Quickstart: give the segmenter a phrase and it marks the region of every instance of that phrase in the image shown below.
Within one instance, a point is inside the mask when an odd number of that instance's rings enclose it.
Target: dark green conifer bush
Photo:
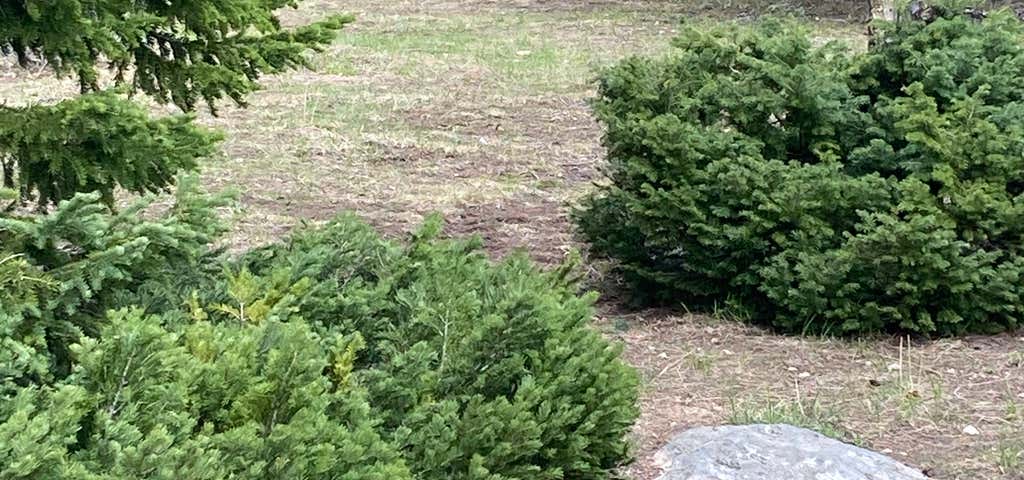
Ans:
[[[111,214],[101,201],[99,193],[77,195],[46,215],[0,215],[0,285],[6,286],[0,296],[0,336],[5,347],[0,353],[0,391],[7,385],[48,384],[69,372],[71,363],[68,347],[86,335],[97,335],[106,311],[132,305],[143,306],[155,312],[179,307],[181,303],[175,296],[212,276],[210,263],[219,251],[209,245],[225,230],[215,211],[230,201],[227,195],[210,196],[200,192],[195,177],[185,177],[180,181],[176,202],[161,216],[146,220],[141,212],[154,201],[153,197],[143,198],[117,214]]]
[[[69,375],[51,386],[31,386],[18,389],[0,404],[0,475],[4,478],[70,479],[99,478],[138,479],[230,479],[332,478],[355,480],[386,480],[411,478],[399,455],[375,430],[378,422],[362,388],[354,384],[338,384],[322,373],[332,354],[305,323],[268,321],[258,325],[199,322],[180,328],[168,328],[163,318],[132,310],[112,311],[99,336],[83,338],[71,348],[75,366]]]
[[[104,210],[96,196],[79,195],[53,213],[22,224],[10,221],[0,227],[14,242],[24,253],[0,255],[0,286],[6,286],[0,298],[0,333],[5,346],[0,362],[0,476],[6,478],[263,478],[442,479],[605,478],[629,457],[625,437],[636,415],[637,377],[619,358],[619,351],[588,326],[593,296],[578,296],[571,266],[542,273],[521,255],[493,265],[474,242],[436,240],[440,224],[435,218],[405,246],[389,242],[350,216],[231,261],[212,255],[203,240],[216,233],[188,222],[208,215],[195,205],[122,230],[110,227],[121,218]],[[79,258],[45,248],[76,239],[83,228],[100,229],[87,237],[115,238],[83,247],[66,242]],[[115,251],[126,253],[115,261],[107,255]]]
[[[143,108],[111,91],[85,95],[51,106],[33,106],[19,109],[9,108],[0,112],[0,153],[10,165],[11,175],[3,175],[10,187],[17,185],[26,197],[30,196],[43,205],[54,204],[79,192],[99,192],[105,203],[113,205],[115,188],[119,187],[135,193],[159,192],[167,188],[177,172],[196,170],[198,160],[213,154],[220,136],[194,126],[190,116],[172,116],[152,120]]]
[[[472,242],[438,241],[439,221],[432,221],[406,247],[385,240],[349,216],[321,228],[303,230],[287,241],[232,259],[216,246],[224,228],[218,215],[230,198],[202,193],[194,176],[172,177],[212,151],[218,136],[194,127],[189,116],[154,119],[114,91],[99,91],[98,60],[110,62],[123,89],[142,92],[186,110],[227,97],[239,103],[260,75],[301,64],[303,51],[325,44],[347,19],[337,17],[300,30],[282,31],[272,11],[288,1],[133,2],[13,1],[0,5],[0,51],[27,63],[43,60],[59,74],[78,75],[84,95],[56,105],[0,108],[1,201],[14,203],[0,213],[0,478],[23,479],[448,479],[605,478],[628,458],[624,436],[635,418],[636,379],[615,348],[587,326],[593,297],[578,296],[571,266],[545,274],[520,256],[495,265]],[[150,195],[121,209],[112,209],[116,187]],[[177,182],[177,194],[170,206],[156,205],[152,194]],[[37,201],[32,214],[17,202]]]
[[[352,218],[343,218],[323,228],[300,232],[284,244],[252,252],[236,267],[266,280],[257,283],[286,285],[313,280],[289,307],[324,334],[358,331],[361,341],[351,360],[356,366],[356,380],[368,387],[372,406],[380,410],[386,435],[402,452],[417,479],[604,478],[628,457],[624,437],[635,418],[636,376],[619,358],[619,351],[586,325],[592,317],[592,296],[577,297],[571,264],[552,272],[540,272],[521,254],[492,266],[475,242],[435,240],[441,225],[435,217],[404,248],[382,240],[370,228]],[[285,298],[281,293],[248,297]]]
[[[907,331],[940,335],[1004,330],[1020,325],[1024,237],[1024,181],[1024,25],[1009,12],[993,12],[983,21],[952,7],[937,7],[930,22],[909,20],[882,26],[867,52],[851,55],[837,45],[814,46],[806,30],[783,22],[766,22],[755,27],[687,28],[665,58],[632,58],[605,73],[595,109],[605,126],[611,182],[587,200],[575,217],[595,254],[612,257],[638,294],[647,299],[709,305],[726,303],[745,314],[785,330],[829,332]]]
[[[151,197],[115,214],[109,211],[96,194],[78,194],[47,215],[0,216],[0,383],[0,477],[51,479],[113,478],[122,479],[336,478],[381,480],[411,478],[399,451],[382,435],[380,413],[369,406],[367,389],[347,379],[352,369],[339,361],[351,340],[333,332],[322,338],[299,318],[262,316],[216,321],[199,307],[198,293],[218,290],[224,258],[211,244],[222,231],[216,211],[225,199],[199,193],[192,176],[178,182],[179,195],[172,206],[141,216]]]

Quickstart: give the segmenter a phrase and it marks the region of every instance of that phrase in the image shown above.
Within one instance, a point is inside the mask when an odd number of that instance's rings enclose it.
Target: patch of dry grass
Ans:
[[[303,220],[323,221],[343,210],[354,209],[382,230],[396,235],[414,227],[427,212],[440,211],[452,222],[451,232],[481,234],[498,253],[526,247],[540,260],[554,263],[573,245],[565,207],[597,177],[600,131],[587,109],[596,70],[629,53],[663,50],[677,25],[678,16],[665,12],[618,7],[542,11],[529,5],[401,2],[381,7],[367,2],[307,2],[301,10],[287,13],[287,23],[300,24],[333,11],[354,11],[360,18],[329,51],[313,58],[315,69],[268,78],[265,90],[252,97],[250,109],[224,108],[219,118],[205,117],[203,122],[228,131],[224,157],[205,167],[207,179],[215,185],[243,187],[248,214],[243,218],[234,243],[239,249],[268,241]]]
[[[696,425],[715,425],[739,420],[778,421],[811,427],[826,434],[866,446],[924,470],[933,477],[947,479],[1018,479],[1023,471],[1019,469],[1024,429],[1020,406],[1024,401],[1024,370],[1013,360],[1024,347],[1024,336],[1016,335],[921,341],[885,337],[852,341],[814,338],[784,337],[733,322],[695,316],[680,316],[659,310],[630,314],[625,324],[607,319],[602,323],[612,336],[625,342],[627,359],[639,368],[645,378],[641,418],[637,426],[638,462],[627,470],[634,480],[656,479],[650,456],[679,429]],[[710,360],[698,367],[690,360],[696,351]]]

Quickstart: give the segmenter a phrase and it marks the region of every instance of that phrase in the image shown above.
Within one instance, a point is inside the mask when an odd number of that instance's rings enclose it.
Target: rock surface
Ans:
[[[664,471],[658,480],[926,480],[925,476],[920,472],[883,455],[835,440],[806,429],[780,424],[709,427],[691,429],[678,435],[657,453],[657,461]]]

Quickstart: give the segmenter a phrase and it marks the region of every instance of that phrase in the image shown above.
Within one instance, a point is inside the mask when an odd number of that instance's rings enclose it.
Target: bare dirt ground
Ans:
[[[601,130],[587,108],[597,70],[627,55],[663,52],[682,19],[704,14],[745,17],[764,8],[726,0],[677,2],[610,0],[310,0],[286,15],[286,23],[300,24],[329,13],[348,12],[359,18],[333,47],[313,58],[315,69],[268,78],[248,109],[224,107],[220,118],[201,114],[202,123],[227,131],[224,154],[203,167],[207,184],[241,190],[243,207],[232,243],[237,250],[274,240],[301,223],[323,221],[351,209],[391,236],[401,237],[430,212],[441,211],[449,221],[449,235],[480,234],[495,257],[523,247],[542,264],[554,264],[579,245],[567,217],[572,204],[601,178]],[[642,414],[634,433],[637,462],[622,469],[627,477],[646,480],[657,476],[649,457],[672,433],[688,427],[736,422],[778,421],[800,424],[885,453],[943,479],[1024,479],[1024,334],[928,341],[887,337],[850,341],[779,336],[714,315],[689,315],[676,311],[627,311],[613,295],[601,303],[598,327],[624,344],[626,358],[643,373]],[[74,84],[49,80],[45,73],[14,78],[0,71],[0,98],[48,102],[70,93]],[[815,24],[822,37],[856,39],[864,27],[857,21],[823,20]],[[591,273],[605,284],[599,264]]]

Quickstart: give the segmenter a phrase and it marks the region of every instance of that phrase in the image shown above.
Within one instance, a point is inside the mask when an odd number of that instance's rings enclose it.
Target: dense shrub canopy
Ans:
[[[114,215],[103,206],[97,194],[80,194],[47,215],[0,216],[0,465],[2,478],[158,478],[519,479],[604,478],[629,458],[624,437],[634,420],[637,378],[619,358],[619,351],[589,327],[593,296],[578,296],[570,265],[545,274],[520,255],[494,265],[473,242],[436,240],[441,223],[432,219],[406,246],[387,241],[351,216],[319,228],[302,230],[286,241],[230,260],[209,246],[222,230],[215,214],[226,199],[203,195],[187,177],[173,206],[160,215],[140,213],[148,201]]]
[[[744,314],[787,330],[845,333],[885,330],[940,334],[1009,329],[1020,324],[1024,243],[1024,25],[1009,12],[995,12],[983,21],[951,8],[935,7],[937,17],[928,22],[906,21],[882,26],[867,52],[851,55],[834,43],[816,48],[807,32],[783,22],[766,22],[754,27],[687,28],[664,58],[631,58],[604,74],[595,111],[605,125],[611,182],[588,199],[576,219],[596,254],[616,258],[618,267],[645,298],[702,304],[727,303]]]
[[[23,64],[42,61],[59,74],[77,75],[84,95],[55,105],[0,107],[0,202],[37,201],[36,209],[0,209],[0,479],[253,479],[426,480],[602,479],[628,459],[625,436],[636,416],[637,379],[614,347],[588,326],[593,296],[579,296],[571,265],[542,273],[521,255],[494,265],[473,242],[436,240],[441,223],[434,218],[406,246],[384,240],[356,219],[346,216],[321,228],[301,230],[285,242],[232,258],[216,247],[224,228],[219,219],[230,198],[202,193],[194,176],[173,176],[214,151],[218,135],[193,127],[189,115],[153,119],[121,94],[138,91],[187,110],[228,97],[240,103],[261,75],[304,64],[304,52],[324,46],[349,18],[337,16],[296,30],[282,30],[274,10],[295,2],[244,0],[142,2],[60,0],[0,2],[0,54],[16,56]],[[150,195],[116,212],[112,208],[117,187]],[[122,91],[99,91],[100,62],[109,62]],[[178,192],[171,205],[157,204],[155,193],[177,182]]]
[[[521,479],[602,478],[627,457],[623,438],[635,416],[636,378],[618,358],[619,352],[588,327],[594,296],[577,297],[571,265],[542,274],[523,256],[515,256],[491,267],[476,242],[434,241],[441,224],[433,218],[404,249],[379,239],[373,230],[347,217],[320,229],[298,234],[287,243],[250,253],[242,262],[242,268],[261,277],[286,278],[285,284],[311,279],[314,283],[298,302],[297,311],[322,332],[358,332],[365,344],[354,363],[369,391],[372,405],[383,413],[384,428],[409,461],[416,478],[440,480],[454,478]]]

